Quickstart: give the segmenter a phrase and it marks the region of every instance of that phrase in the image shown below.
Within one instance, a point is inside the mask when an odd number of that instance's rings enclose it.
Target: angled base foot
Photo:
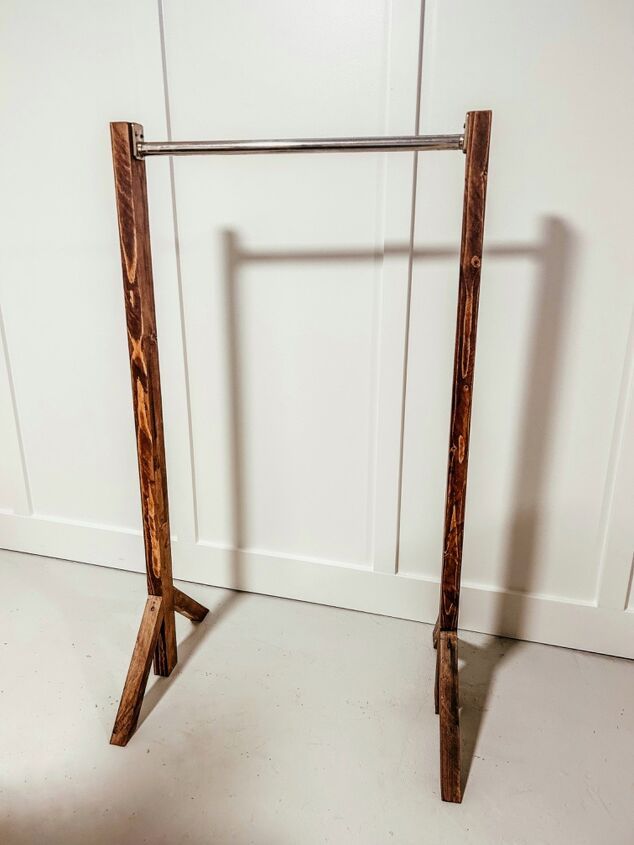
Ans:
[[[187,618],[194,622],[200,622],[205,618],[208,613],[208,609],[175,587],[173,587],[173,593],[174,609]]]
[[[110,743],[114,745],[126,746],[136,728],[153,658],[156,674],[168,676],[176,664],[177,657],[173,610],[166,610],[164,599],[159,596],[149,596],[147,600],[116,717]],[[208,613],[208,609],[174,587],[173,592],[173,608],[194,622],[201,622]]]
[[[441,796],[443,801],[458,803],[462,800],[460,746],[457,635],[455,631],[440,631],[438,642],[438,679],[437,686],[438,710],[440,718],[440,764]]]
[[[146,603],[121,698],[110,742],[112,745],[125,746],[135,731],[152,661],[156,648],[164,616],[162,598],[157,596],[149,596]]]

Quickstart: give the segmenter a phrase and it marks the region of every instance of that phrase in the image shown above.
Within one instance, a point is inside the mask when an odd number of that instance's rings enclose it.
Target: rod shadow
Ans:
[[[495,629],[521,639],[526,611],[524,595],[531,592],[538,562],[536,557],[541,505],[548,467],[548,444],[553,423],[554,402],[560,371],[574,243],[573,234],[564,221],[555,217],[543,218],[540,239],[534,243],[504,243],[485,246],[484,262],[501,258],[531,258],[535,262],[537,295],[528,359],[528,377],[524,394],[513,485],[513,522],[507,538],[503,581],[495,612]],[[255,250],[245,248],[236,232],[228,229],[222,234],[224,270],[223,294],[228,340],[227,354],[232,426],[233,507],[236,548],[242,548],[244,529],[243,469],[241,447],[244,425],[240,377],[241,370],[237,292],[240,267],[252,263],[265,264],[379,262],[387,255],[409,255],[412,260],[459,259],[457,247],[438,246],[411,250],[410,244],[391,244],[380,250],[357,248],[329,250]],[[514,640],[496,637],[480,648],[464,641],[460,643],[460,669],[463,788],[469,776],[495,675],[500,663],[514,646]],[[239,555],[236,551],[234,561],[236,583],[242,588]],[[222,613],[232,604],[236,593],[227,597]]]

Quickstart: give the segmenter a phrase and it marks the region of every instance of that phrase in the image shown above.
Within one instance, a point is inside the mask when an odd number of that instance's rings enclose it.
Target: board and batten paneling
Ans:
[[[632,471],[621,466],[633,432],[623,435],[617,418],[631,388],[622,372],[633,352],[627,341],[632,305],[631,185],[634,169],[629,149],[607,140],[634,126],[634,109],[625,107],[633,66],[629,38],[634,22],[632,4],[536,3],[525,7],[493,1],[484,9],[465,2],[426,2],[426,39],[423,53],[422,126],[429,133],[451,124],[469,107],[491,107],[494,114],[479,329],[463,575],[468,591],[462,621],[466,627],[483,625],[483,610],[471,597],[497,592],[489,625],[504,633],[532,637],[548,612],[554,624],[577,607],[580,630],[590,617],[607,626],[604,611],[614,610],[613,625],[631,632],[631,621],[624,612],[627,585],[621,573],[618,601],[606,601],[602,583],[615,571],[629,573],[632,557]],[[436,550],[441,542],[444,463],[441,457],[449,411],[447,388],[453,353],[450,332],[455,319],[455,252],[460,225],[460,209],[451,199],[460,188],[460,178],[448,165],[424,157],[419,165],[410,323],[399,573],[430,579],[437,576]],[[466,69],[466,58],[477,43],[479,59]],[[614,504],[606,503],[618,472]],[[600,50],[600,63],[581,60]],[[540,610],[518,598],[529,593]],[[629,503],[629,530],[621,524]]]
[[[4,204],[0,238],[2,330],[0,373],[0,544],[4,547],[136,570],[144,568],[108,129],[109,120],[136,120],[150,139],[388,134],[459,131],[467,108],[493,108],[494,116],[463,575],[462,624],[466,627],[634,657],[630,587],[632,550],[631,343],[627,341],[632,305],[627,187],[633,176],[626,143],[602,153],[587,115],[610,137],[630,137],[634,121],[626,87],[634,62],[626,40],[633,22],[629,3],[533,4],[529,10],[495,1],[484,12],[461,0],[444,3],[417,0],[208,4],[200,1],[8,3],[0,36],[7,75],[2,111]],[[456,153],[353,156],[154,159],[148,165],[175,577],[433,622],[438,596],[464,159]]]
[[[3,485],[1,540],[6,547],[103,563],[142,566],[135,446],[130,414],[130,393],[108,128],[108,121],[142,114],[151,133],[166,133],[159,24],[153,0],[131,4],[117,0],[111,3],[4,3],[1,32],[4,79],[1,114],[3,199],[0,232],[0,278],[6,378],[1,380],[3,453],[13,455],[10,486]],[[175,270],[167,162],[161,162],[153,177],[152,198],[157,268],[171,261],[170,280]],[[166,355],[165,378],[169,382],[174,368]]]
[[[390,270],[380,259],[387,233],[405,246],[409,235],[412,155],[388,161],[384,155],[179,159],[174,163],[196,491],[196,539],[200,547],[233,547],[275,555],[367,567],[373,565],[374,513],[378,442],[380,333],[386,331],[380,297],[402,295],[407,279],[406,257],[400,261],[400,275],[387,289]],[[285,0],[256,8],[249,2],[214,7],[204,3],[165,3],[165,46],[172,136],[177,137],[301,137],[412,131],[415,120],[419,13],[416,3],[395,4],[395,13],[408,17],[395,53],[385,3],[325,4],[291,20]],[[389,441],[393,500],[397,500],[398,437]],[[224,32],[217,49],[209,50],[208,31]],[[217,80],[205,88],[206,109],[200,110],[200,80]],[[386,192],[395,193],[395,212],[386,217]],[[391,548],[395,549],[397,517],[394,513]],[[263,70],[245,78],[246,66]]]

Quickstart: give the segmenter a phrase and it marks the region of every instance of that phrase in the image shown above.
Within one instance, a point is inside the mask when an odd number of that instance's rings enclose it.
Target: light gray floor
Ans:
[[[109,746],[108,739],[145,595],[143,576],[0,551],[2,603],[0,701],[0,842],[46,845],[168,843],[307,845],[314,843],[532,845],[631,845],[634,839],[634,666],[628,661],[465,633],[461,638],[462,715],[466,757],[474,756],[462,806],[443,804],[439,799],[437,722],[433,712],[434,657],[430,626],[314,605],[189,585],[185,589],[214,610],[202,627],[179,621],[180,663],[171,679],[151,680],[139,730],[126,749]]]

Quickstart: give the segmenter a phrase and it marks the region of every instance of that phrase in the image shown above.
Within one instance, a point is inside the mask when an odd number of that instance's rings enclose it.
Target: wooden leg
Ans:
[[[444,801],[461,802],[460,743],[457,647],[457,634],[464,532],[469,448],[482,256],[491,119],[491,111],[468,112],[465,127],[465,181],[453,377],[445,509],[445,517],[439,615],[434,631],[434,644],[438,650],[436,706],[440,717],[440,747],[441,793]]]
[[[163,621],[163,598],[151,595],[147,600],[122,694],[110,742],[112,745],[125,746],[135,731],[149,674],[150,667]]]
[[[458,674],[457,634],[453,631],[441,631],[439,637],[439,684],[440,748],[440,764],[441,796],[443,801],[460,803],[462,799],[461,778]]]
[[[434,700],[435,714],[438,715],[439,713],[439,684],[440,662],[440,653],[439,649],[436,649],[436,660],[435,675],[434,696]]]
[[[439,683],[440,661],[440,653],[438,648],[440,625],[440,619],[438,617],[433,630],[432,638],[433,646],[436,651],[435,681],[434,692],[434,700],[435,714],[439,715]]]
[[[177,653],[174,608],[167,608],[165,598],[163,598],[164,606],[163,620],[161,624],[154,652],[154,673],[159,676],[166,677],[170,675],[177,662]]]
[[[134,155],[134,139],[142,134],[142,127],[132,123],[117,122],[111,124],[111,136],[129,354],[137,449],[148,592],[149,596],[161,596],[163,600],[163,618],[154,655],[155,674],[168,676],[177,663],[177,654],[172,589],[172,569],[167,481],[159,362],[150,239],[145,162]]]
[[[174,609],[187,618],[194,622],[200,622],[205,618],[208,613],[208,609],[175,587],[174,586],[173,591]]]
[[[125,745],[135,728],[152,656],[156,675],[169,676],[177,663],[177,650],[174,609],[199,622],[208,611],[201,606],[173,588],[167,479],[154,290],[152,267],[145,162],[135,154],[135,144],[143,132],[141,125],[115,121],[111,126],[111,137],[129,355],[136,437],[147,582],[149,598],[134,652],[112,738],[114,744]]]

